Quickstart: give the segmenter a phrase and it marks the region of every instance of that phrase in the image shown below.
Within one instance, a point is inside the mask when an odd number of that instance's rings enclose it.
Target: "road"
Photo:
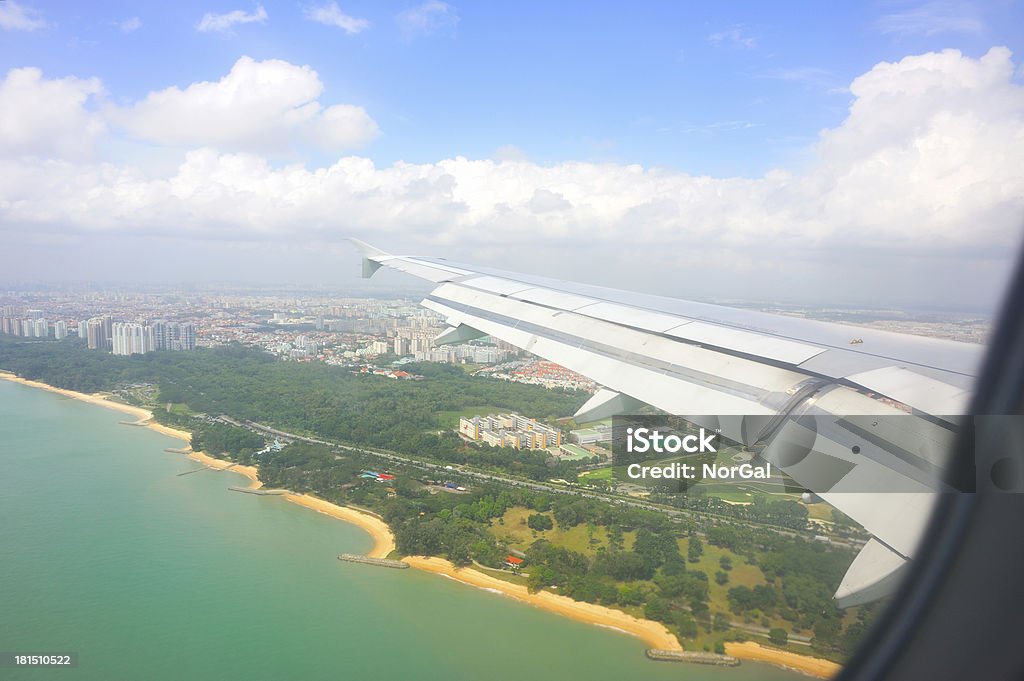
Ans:
[[[691,519],[700,520],[711,517],[753,529],[767,530],[780,535],[808,539],[814,537],[812,532],[803,532],[764,523],[760,523],[705,511],[691,511],[639,500],[610,493],[572,488],[471,469],[463,465],[446,465],[403,456],[395,453],[301,435],[284,431],[252,421],[241,422],[221,417],[236,425],[267,435],[286,440],[294,440],[326,446],[336,449],[352,451],[400,464],[438,473],[442,476],[454,473],[475,480],[529,489],[533,491],[574,496],[603,501],[607,503],[661,513],[677,520]],[[832,541],[833,545],[856,550],[858,545]]]

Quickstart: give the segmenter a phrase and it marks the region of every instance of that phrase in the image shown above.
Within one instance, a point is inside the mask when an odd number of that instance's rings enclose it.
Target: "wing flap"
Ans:
[[[874,537],[857,556],[836,596],[844,605],[867,601],[886,593],[915,549],[942,486],[941,477],[954,426],[940,419],[917,417],[922,414],[945,417],[962,413],[982,348],[933,338],[922,338],[621,291],[450,263],[439,259],[390,255],[359,242],[365,265],[391,267],[439,284],[422,303],[459,329],[442,337],[456,339],[475,333],[487,334],[567,367],[605,386],[581,412],[611,413],[641,402],[675,415],[715,414],[711,417],[691,417],[720,425],[724,436],[751,445],[796,480],[864,526]],[[780,437],[802,414],[821,418],[813,433],[793,436],[802,443],[795,449]],[[906,416],[905,421],[872,418]]]
[[[892,592],[898,583],[906,563],[904,559],[873,538],[862,549],[854,560],[844,577],[834,596],[839,608],[846,608],[874,601]]]

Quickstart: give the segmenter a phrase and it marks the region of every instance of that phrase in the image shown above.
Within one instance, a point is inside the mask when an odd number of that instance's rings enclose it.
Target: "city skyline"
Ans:
[[[816,11],[813,26],[800,6],[660,7],[629,13],[599,3],[584,18],[569,9],[522,3],[514,11],[442,3],[230,3],[216,7],[197,2],[133,7],[98,2],[87,15],[57,3],[7,0],[0,8],[0,131],[0,244],[7,255],[0,282],[93,281],[98,273],[122,282],[285,281],[357,291],[355,257],[343,240],[353,235],[393,252],[436,255],[513,270],[680,297],[860,304],[885,299],[893,304],[994,310],[1020,243],[1024,188],[1017,161],[1024,153],[1024,91],[1019,60],[1021,9],[1016,3],[874,3]],[[410,289],[408,280],[384,275],[380,285]]]
[[[488,365],[499,364],[493,375],[523,382],[590,388],[591,382],[575,374],[563,375],[558,368],[553,376],[542,362],[530,361],[532,367],[501,364],[518,354],[508,343],[484,341],[461,345],[438,346],[435,340],[446,327],[443,318],[419,306],[420,297],[348,296],[322,291],[235,290],[165,291],[83,290],[0,292],[0,335],[34,338],[83,338],[90,349],[121,354],[159,350],[187,350],[238,343],[263,350],[286,359],[348,365],[364,363],[380,355],[405,357],[417,361]],[[944,310],[905,311],[896,309],[754,305],[747,309],[971,343],[984,343],[994,322],[988,315]],[[150,342],[115,344],[115,326],[152,337]],[[92,332],[84,336],[79,330],[85,326]]]

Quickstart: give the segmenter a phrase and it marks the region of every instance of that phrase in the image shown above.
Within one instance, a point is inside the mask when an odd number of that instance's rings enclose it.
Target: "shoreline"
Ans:
[[[776,666],[799,672],[814,677],[826,679],[835,677],[840,671],[842,667],[837,663],[827,659],[803,655],[789,651],[767,647],[752,641],[744,642],[730,642],[725,644],[727,654],[740,659],[767,663]]]
[[[682,647],[676,637],[661,623],[638,618],[621,611],[581,601],[547,591],[530,593],[526,587],[499,579],[473,568],[458,568],[448,560],[439,557],[407,556],[401,559],[414,568],[445,576],[462,583],[501,594],[522,602],[578,621],[611,629],[639,638],[652,648],[682,651]]]
[[[502,580],[470,567],[458,568],[448,560],[438,557],[408,556],[401,559],[414,568],[447,577],[464,584],[504,595],[513,599],[574,620],[614,630],[640,639],[652,648],[683,651],[683,647],[675,636],[661,623],[638,618],[618,610],[576,600],[546,590],[531,594],[526,587]],[[187,445],[185,456],[212,468],[234,472],[247,477],[253,490],[262,487],[256,467],[239,465],[191,449],[191,433],[155,422],[152,412],[144,408],[116,402],[101,394],[88,394],[52,386],[42,382],[22,378],[8,371],[0,370],[0,379],[54,393],[135,416],[138,423],[164,435],[184,441]],[[288,493],[283,496],[287,501],[357,526],[371,536],[375,546],[365,555],[375,558],[385,558],[396,549],[394,536],[387,524],[377,517],[350,507],[341,506],[307,494]],[[727,653],[739,659],[766,663],[824,679],[835,677],[841,666],[829,660],[766,647],[754,642],[726,643]]]
[[[191,450],[191,432],[155,422],[151,411],[144,408],[117,402],[101,394],[89,394],[57,387],[38,381],[22,378],[8,371],[0,370],[0,379],[50,392],[131,415],[138,419],[134,425],[144,426],[159,433],[186,442],[186,447],[183,452],[188,458],[217,470],[228,470],[244,476],[250,481],[249,489],[258,489],[263,486],[256,467],[236,464],[226,460],[215,458],[204,452]],[[374,516],[352,508],[338,505],[307,494],[290,493],[282,496],[289,502],[355,525],[369,534],[374,541],[374,545],[366,555],[377,558],[384,558],[395,549],[394,537],[386,523]]]

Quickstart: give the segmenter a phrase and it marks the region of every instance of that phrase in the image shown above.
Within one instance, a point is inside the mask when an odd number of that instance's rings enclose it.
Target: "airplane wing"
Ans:
[[[392,255],[352,239],[361,253],[364,278],[384,265],[437,284],[421,304],[443,316],[449,326],[435,341],[442,345],[490,335],[570,369],[605,386],[576,413],[580,422],[629,412],[641,403],[721,431],[722,436],[746,445],[808,489],[861,524],[874,536],[857,555],[836,593],[837,604],[845,608],[889,594],[924,531],[937,496],[945,491],[942,473],[981,358],[982,346],[790,317],[612,289],[453,263],[443,259]]]

